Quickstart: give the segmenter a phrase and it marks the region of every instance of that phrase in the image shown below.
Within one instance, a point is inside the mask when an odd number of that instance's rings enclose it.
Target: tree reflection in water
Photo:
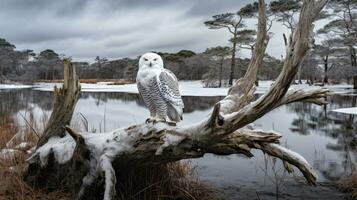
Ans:
[[[328,98],[329,105],[322,107],[305,103],[295,103],[287,106],[289,111],[297,114],[298,118],[295,118],[292,123],[291,131],[304,135],[312,134],[312,133],[325,135],[334,139],[334,143],[327,144],[326,148],[330,150],[341,152],[342,164],[327,160],[321,160],[321,162],[315,163],[315,168],[319,169],[326,178],[330,180],[337,180],[343,176],[350,175],[355,169],[356,159],[357,135],[357,121],[355,115],[351,115],[333,112],[334,109],[348,107],[356,107],[357,99],[356,95],[349,96],[337,95]]]

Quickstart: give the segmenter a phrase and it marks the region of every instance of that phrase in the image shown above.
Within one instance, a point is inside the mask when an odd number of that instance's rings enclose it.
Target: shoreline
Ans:
[[[95,83],[81,83],[82,92],[110,92],[133,93],[138,93],[137,87],[135,83],[130,83],[126,81],[120,80],[116,82],[104,82],[98,81]],[[213,88],[204,88],[200,80],[196,81],[179,81],[180,92],[182,96],[224,96],[228,93],[229,87]],[[323,88],[331,89],[335,94],[348,95],[352,95],[353,89],[352,85],[346,84],[336,84],[332,85],[320,86],[304,84],[300,84],[296,85],[291,85],[290,89],[299,90],[301,89],[308,90]],[[32,84],[0,84],[0,89],[24,89],[29,88],[34,90],[43,91],[53,91],[54,86],[59,86],[63,83],[57,82],[36,82]],[[255,94],[262,94],[266,92],[270,87],[273,81],[269,80],[267,81],[259,81],[259,86],[256,87]]]

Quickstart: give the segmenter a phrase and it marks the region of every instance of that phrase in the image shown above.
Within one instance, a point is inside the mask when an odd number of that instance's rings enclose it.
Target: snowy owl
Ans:
[[[182,119],[183,110],[184,106],[179,90],[178,82],[176,76],[169,70],[164,68],[162,58],[158,54],[149,52],[145,54],[140,57],[139,62],[139,68],[136,79],[137,85],[138,90],[150,112],[150,116],[145,122],[164,122],[168,119],[174,124]]]

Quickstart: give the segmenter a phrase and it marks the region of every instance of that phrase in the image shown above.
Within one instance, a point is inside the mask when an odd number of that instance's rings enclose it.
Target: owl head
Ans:
[[[146,53],[140,57],[139,62],[139,69],[146,68],[150,69],[159,68],[163,68],[163,62],[162,58],[158,54],[150,52],[148,53]]]

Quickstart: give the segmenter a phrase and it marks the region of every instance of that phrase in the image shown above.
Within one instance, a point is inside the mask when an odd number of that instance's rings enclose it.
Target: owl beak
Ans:
[[[152,63],[150,61],[149,66],[152,67]]]

